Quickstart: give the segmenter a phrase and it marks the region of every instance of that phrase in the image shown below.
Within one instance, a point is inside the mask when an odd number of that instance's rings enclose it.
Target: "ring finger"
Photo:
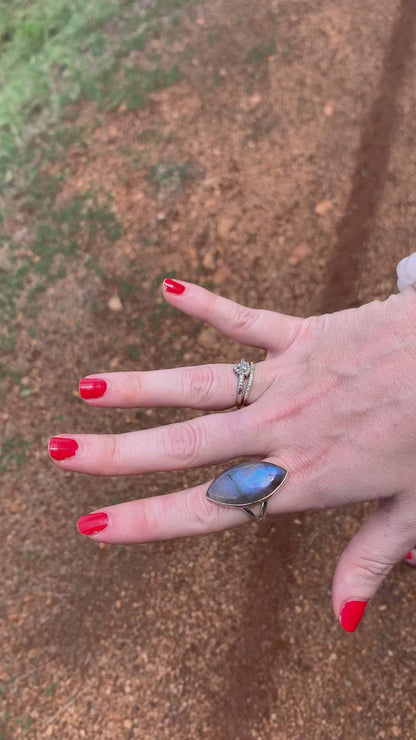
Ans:
[[[233,371],[233,366],[228,364],[216,364],[150,371],[105,373],[88,376],[80,380],[80,395],[89,405],[105,407],[131,408],[155,406],[188,407],[187,408],[217,410],[230,408],[236,404],[238,377]],[[270,363],[259,362],[255,366],[255,374],[248,401],[250,403],[257,400],[262,394],[267,384],[265,376],[265,365]]]

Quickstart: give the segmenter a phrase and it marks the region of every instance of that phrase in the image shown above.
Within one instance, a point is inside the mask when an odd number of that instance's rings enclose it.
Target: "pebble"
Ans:
[[[123,308],[121,301],[118,295],[115,295],[110,298],[108,302],[108,306],[111,311],[117,312],[122,310]]]
[[[316,205],[314,210],[317,215],[324,215],[331,211],[333,208],[333,204],[331,200],[324,200],[326,201],[322,201]]]
[[[294,249],[287,261],[290,266],[296,266],[313,252],[307,243],[301,243]]]
[[[323,112],[326,117],[332,117],[334,113],[335,109],[335,102],[332,100],[328,100],[324,107]]]
[[[203,258],[202,263],[205,269],[212,270],[215,266],[215,252],[211,250],[206,252]]]
[[[227,239],[233,227],[234,223],[232,219],[228,217],[220,217],[217,223],[217,232],[219,237],[223,239]]]

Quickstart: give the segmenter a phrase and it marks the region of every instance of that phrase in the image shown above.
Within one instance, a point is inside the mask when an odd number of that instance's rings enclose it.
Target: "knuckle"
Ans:
[[[233,319],[233,323],[235,328],[238,332],[244,332],[253,328],[253,327],[257,322],[259,318],[259,312],[244,306],[237,306],[235,312]]]
[[[166,442],[168,456],[177,460],[180,465],[191,466],[197,458],[198,453],[202,446],[202,432],[200,427],[196,427],[192,422],[182,422],[184,423],[174,424],[168,427]]]
[[[373,583],[375,579],[380,580],[387,576],[393,566],[393,563],[378,561],[370,558],[362,557],[355,563],[356,574],[358,572],[359,576],[366,582]]]
[[[118,435],[112,434],[107,436],[107,441],[104,459],[100,471],[102,475],[107,475],[112,473],[110,472],[116,468],[120,457],[120,452]]]
[[[215,531],[219,528],[221,516],[220,506],[214,504],[208,500],[203,492],[199,491],[196,496],[186,496],[183,503],[185,510],[184,515],[191,526],[196,532],[202,532]]]
[[[136,404],[137,400],[142,398],[143,390],[143,385],[142,374],[139,372],[135,372],[132,378],[132,382],[129,395],[132,402]]]
[[[191,401],[198,404],[208,402],[212,396],[212,391],[214,384],[214,371],[209,365],[193,368],[184,372],[183,381],[185,396],[190,398]]]

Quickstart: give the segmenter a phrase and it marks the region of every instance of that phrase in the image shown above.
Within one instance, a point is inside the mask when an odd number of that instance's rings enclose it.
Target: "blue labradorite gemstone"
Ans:
[[[231,506],[250,506],[266,499],[274,493],[283,482],[288,472],[284,468],[268,462],[247,461],[234,465],[219,475],[210,485],[206,494],[208,499],[219,504]]]

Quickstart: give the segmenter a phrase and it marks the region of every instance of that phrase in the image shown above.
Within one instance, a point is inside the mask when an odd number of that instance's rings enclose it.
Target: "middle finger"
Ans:
[[[264,442],[253,408],[245,408],[229,413],[220,413],[156,428],[115,435],[63,435],[52,438],[49,443],[49,452],[54,462],[64,469],[96,475],[127,475],[189,468],[226,461],[235,457],[263,454]]]

